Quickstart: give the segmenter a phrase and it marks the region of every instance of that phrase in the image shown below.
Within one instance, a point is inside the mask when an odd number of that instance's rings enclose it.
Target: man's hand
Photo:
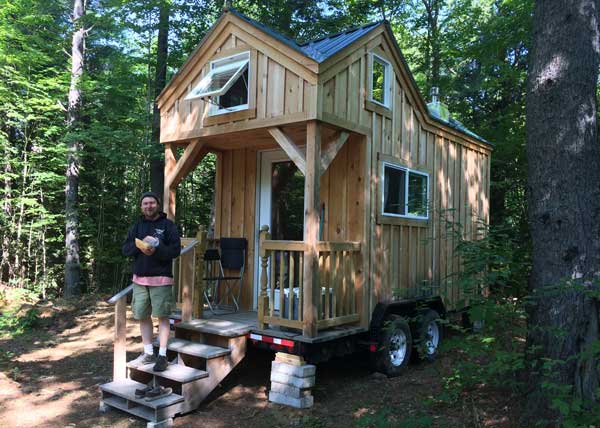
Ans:
[[[149,249],[140,249],[141,252],[148,256],[149,256],[153,255],[155,251],[155,248],[153,247]]]

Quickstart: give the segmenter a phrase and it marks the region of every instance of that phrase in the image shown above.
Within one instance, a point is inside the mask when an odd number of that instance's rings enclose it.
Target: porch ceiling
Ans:
[[[268,128],[260,128],[258,129],[246,130],[211,136],[203,137],[199,139],[206,144],[207,148],[214,151],[221,151],[236,150],[246,148],[261,150],[280,148],[272,135],[268,132]],[[292,139],[297,146],[304,146],[306,143],[306,123],[296,123],[279,127],[288,137]],[[322,123],[322,141],[326,142],[332,139],[336,135],[337,129]],[[178,146],[186,147],[189,142],[178,144]]]

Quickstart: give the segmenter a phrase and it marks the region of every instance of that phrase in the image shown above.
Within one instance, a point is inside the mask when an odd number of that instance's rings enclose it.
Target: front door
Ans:
[[[257,231],[264,225],[268,225],[272,240],[288,240],[303,241],[304,211],[304,177],[295,165],[282,150],[260,152],[258,161],[260,169],[257,179],[258,196],[257,200],[258,216]],[[260,268],[259,257],[255,257],[254,307],[257,307],[260,284]],[[257,232],[256,249],[255,254],[259,254]]]

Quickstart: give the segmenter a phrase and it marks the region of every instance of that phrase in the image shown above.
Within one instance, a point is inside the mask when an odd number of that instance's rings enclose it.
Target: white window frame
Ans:
[[[420,220],[429,220],[430,183],[429,177],[429,173],[409,168],[383,160],[382,164],[381,181],[382,185],[381,198],[381,216],[415,219]],[[385,212],[385,170],[386,166],[390,167],[397,170],[405,171],[406,175],[405,184],[405,193],[404,191],[405,198],[404,205],[406,214],[398,214]],[[427,192],[426,199],[426,216],[421,216],[408,214],[409,186],[409,175],[411,174],[419,175],[426,177]]]
[[[386,108],[390,108],[391,104],[391,95],[392,71],[392,67],[390,62],[384,58],[374,53],[371,53],[371,62],[370,60],[371,69],[369,70],[370,76],[369,101]],[[384,102],[382,103],[379,101],[374,99],[373,94],[373,89],[374,81],[373,77],[374,65],[376,61],[382,63],[384,66],[384,86],[383,90]]]
[[[211,105],[209,111],[209,116],[211,116],[243,110],[249,108],[250,89],[249,87],[250,77],[250,52],[246,51],[215,60],[210,62],[210,70],[208,74],[204,76],[191,92],[185,97],[185,101],[197,98],[204,98],[213,97],[214,101]],[[247,103],[225,108],[220,108],[219,103],[219,97],[225,94],[236,82],[243,74],[248,69]],[[198,92],[198,89],[211,80],[214,75],[235,68],[237,69],[230,79],[221,87],[212,91],[204,92]]]

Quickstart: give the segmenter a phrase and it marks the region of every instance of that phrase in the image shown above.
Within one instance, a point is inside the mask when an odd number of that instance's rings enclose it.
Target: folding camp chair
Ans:
[[[246,238],[221,238],[219,242],[219,251],[215,250],[207,250],[204,257],[205,261],[213,265],[212,270],[205,270],[208,274],[204,279],[207,283],[207,287],[205,287],[205,298],[211,311],[214,312],[214,308],[219,308],[239,310],[239,300],[243,284],[243,280],[247,242]]]

